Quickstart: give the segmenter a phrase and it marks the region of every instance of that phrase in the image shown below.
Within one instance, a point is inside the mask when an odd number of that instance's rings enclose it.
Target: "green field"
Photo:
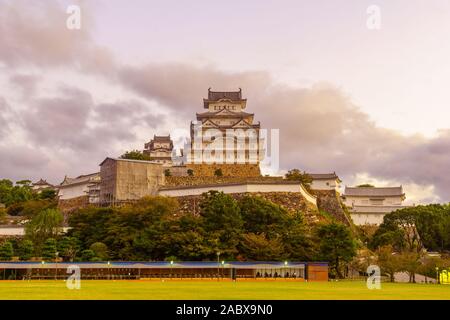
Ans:
[[[85,280],[81,281],[81,290],[68,290],[64,281],[35,281],[0,281],[0,299],[443,299],[450,300],[450,285],[382,283],[382,288],[378,290],[368,290],[364,282],[318,282],[314,283],[288,282],[231,282],[199,281],[195,282],[167,281],[129,281]]]

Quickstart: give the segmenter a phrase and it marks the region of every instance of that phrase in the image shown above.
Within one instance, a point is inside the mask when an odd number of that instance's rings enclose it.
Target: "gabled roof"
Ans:
[[[353,196],[374,197],[378,197],[399,196],[405,196],[402,186],[396,187],[349,187],[345,186],[344,196]]]
[[[222,99],[227,99],[235,101],[241,100],[242,98],[242,89],[240,88],[239,87],[239,91],[211,91],[211,87],[208,90],[208,100],[211,100],[216,101]]]
[[[338,180],[340,181],[339,177],[337,176],[335,172],[331,173],[306,173],[314,180]]]
[[[168,136],[158,136],[154,135],[153,139],[149,140],[151,141],[147,143],[145,143],[144,148],[148,150],[153,151],[157,149],[157,148],[154,147],[154,143],[156,142],[161,143],[169,143],[169,150],[172,150],[173,148],[173,142],[170,137],[170,133]]]
[[[230,118],[243,117],[247,117],[254,116],[254,114],[253,113],[241,112],[237,112],[223,109],[218,111],[213,112],[209,111],[201,113],[196,113],[196,116],[198,120],[205,118],[211,118],[209,117],[220,118]]]
[[[204,108],[208,108],[209,103],[212,102],[216,102],[222,100],[229,100],[235,102],[246,102],[246,99],[242,99],[242,89],[239,89],[239,91],[211,91],[211,87],[208,90],[208,97],[207,99],[203,99],[204,103]]]
[[[40,180],[32,184],[34,186],[46,185],[53,186],[45,180],[44,180],[41,178]]]
[[[62,187],[72,185],[87,183],[90,183],[92,179],[100,176],[100,173],[98,172],[94,173],[85,175],[81,175],[75,178],[70,178],[66,176],[65,177],[63,181],[60,185],[60,187]]]

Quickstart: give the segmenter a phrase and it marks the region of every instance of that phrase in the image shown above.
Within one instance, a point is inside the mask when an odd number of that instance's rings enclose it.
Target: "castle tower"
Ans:
[[[263,145],[260,135],[260,123],[254,123],[254,114],[245,112],[247,100],[242,98],[242,90],[236,91],[212,91],[208,88],[208,98],[203,99],[203,103],[205,112],[196,114],[196,122],[191,122],[191,152],[188,156],[188,163],[227,164],[258,164],[262,158],[263,154],[261,146]]]

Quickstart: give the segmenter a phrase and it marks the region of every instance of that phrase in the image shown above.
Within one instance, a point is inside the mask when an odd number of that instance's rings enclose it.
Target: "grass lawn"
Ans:
[[[450,300],[450,285],[415,284],[393,283],[382,283],[381,290],[368,290],[364,282],[311,282],[307,283],[297,282],[254,282],[244,281],[240,282],[190,281],[134,281],[82,280],[80,290],[68,290],[64,281],[41,281],[37,280],[29,281],[0,281],[0,299],[165,299],[257,299],[359,299],[443,299]]]

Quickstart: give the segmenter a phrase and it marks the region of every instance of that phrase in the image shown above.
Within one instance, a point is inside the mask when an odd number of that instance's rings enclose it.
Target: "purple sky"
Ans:
[[[44,177],[57,184],[66,175],[73,176],[97,170],[97,164],[107,156],[116,156],[128,149],[139,148],[155,133],[182,135],[197,112],[202,111],[202,99],[210,86],[217,90],[242,88],[248,100],[248,109],[267,128],[280,128],[283,170],[295,167],[311,171],[336,171],[347,185],[369,181],[382,185],[403,184],[411,202],[450,201],[450,130],[449,126],[450,76],[450,1],[349,1],[132,1],[48,1],[0,0],[0,177],[15,179]],[[65,26],[67,4],[81,4],[82,30],[70,31]],[[381,9],[381,30],[369,30],[366,25],[368,6],[374,4]]]

